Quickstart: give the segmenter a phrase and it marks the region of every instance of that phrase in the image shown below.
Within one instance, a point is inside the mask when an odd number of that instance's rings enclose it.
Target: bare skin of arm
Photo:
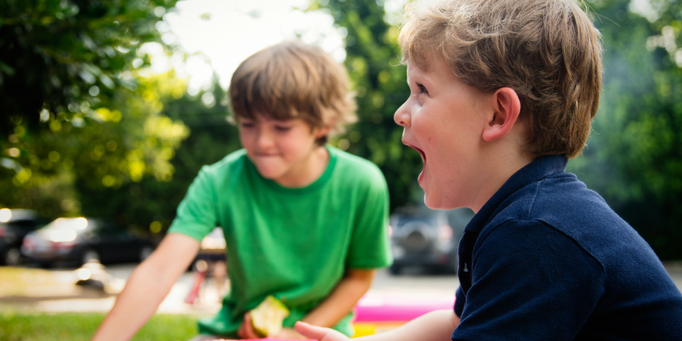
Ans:
[[[373,341],[411,341],[415,340],[430,341],[449,341],[454,330],[459,324],[460,318],[451,310],[437,310],[421,316],[400,327],[384,333],[354,339],[352,340]],[[350,339],[337,331],[327,328],[314,326],[299,321],[296,325],[296,330],[301,334],[320,341],[346,341]]]
[[[348,269],[347,273],[330,294],[321,304],[307,314],[301,321],[318,326],[331,327],[335,325],[352,310],[358,301],[367,291],[370,287],[375,274],[375,270],[352,269]],[[250,322],[250,317],[247,313],[239,331],[240,338],[259,338],[252,329]],[[307,339],[292,328],[284,328],[280,334],[276,335],[277,338],[296,339]]]
[[[91,341],[118,340],[130,340],[155,312],[158,307],[169,292],[172,286],[187,269],[199,250],[200,243],[193,238],[180,234],[171,233],[166,236],[152,255],[139,265],[132,273],[123,291],[118,295],[115,305],[105,318],[94,335]]]

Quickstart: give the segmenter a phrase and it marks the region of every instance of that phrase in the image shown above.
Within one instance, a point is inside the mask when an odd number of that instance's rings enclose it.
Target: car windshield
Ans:
[[[83,230],[89,227],[90,223],[86,218],[81,217],[79,218],[59,218],[45,226],[45,230]]]
[[[42,230],[38,231],[38,235],[41,235],[54,242],[73,242],[77,238],[81,231],[85,230],[91,227],[92,223],[85,218],[81,217],[79,218],[59,218],[45,226]]]

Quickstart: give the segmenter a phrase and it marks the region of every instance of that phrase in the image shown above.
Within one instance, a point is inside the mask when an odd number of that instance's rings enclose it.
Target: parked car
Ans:
[[[23,209],[12,209],[4,208],[0,210],[0,265],[17,266],[23,264],[23,258],[20,251],[23,239],[27,234],[45,225],[48,221],[33,210]]]
[[[103,220],[80,217],[78,218],[58,218],[42,228],[28,234],[24,239],[21,250],[24,256],[32,262],[47,266],[62,262],[74,263],[80,265],[92,261],[107,263],[134,262],[144,260],[152,253],[154,248],[151,240],[139,237],[110,222]]]
[[[456,273],[458,262],[457,250],[459,241],[466,225],[474,215],[471,210],[464,208],[452,210],[433,210],[423,206],[411,206],[396,209],[395,213],[390,218],[392,250],[394,259],[393,265],[389,268],[390,274],[399,274],[404,266],[420,266],[433,272],[444,273]]]

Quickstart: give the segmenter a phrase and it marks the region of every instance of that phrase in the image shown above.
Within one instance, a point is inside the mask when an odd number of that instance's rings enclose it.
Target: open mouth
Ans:
[[[420,155],[422,159],[422,160],[425,164],[426,157],[424,152],[420,149],[412,145],[408,144],[405,144],[409,147],[412,148],[417,151]]]

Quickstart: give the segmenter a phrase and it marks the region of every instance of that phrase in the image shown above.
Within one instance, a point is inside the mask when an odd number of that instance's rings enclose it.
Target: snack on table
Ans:
[[[267,336],[274,335],[280,332],[282,328],[282,322],[290,313],[289,309],[278,299],[271,295],[266,297],[264,301],[251,311],[251,320],[255,332],[261,336]]]

